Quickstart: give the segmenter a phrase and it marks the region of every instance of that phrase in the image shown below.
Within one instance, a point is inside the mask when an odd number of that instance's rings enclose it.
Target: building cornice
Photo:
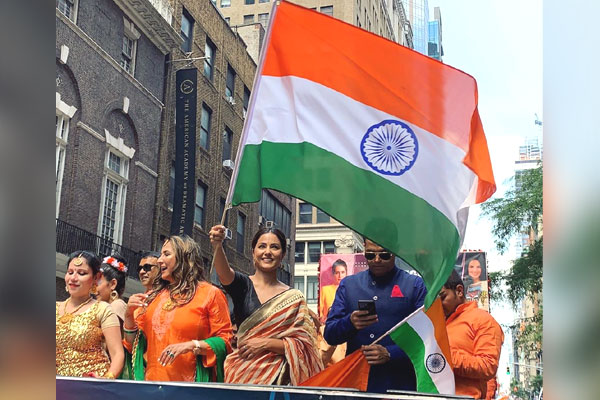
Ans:
[[[181,37],[170,24],[172,21],[167,21],[149,0],[114,0],[115,4],[121,8],[132,21],[161,51],[164,54],[170,53],[172,49],[180,46],[184,42]]]

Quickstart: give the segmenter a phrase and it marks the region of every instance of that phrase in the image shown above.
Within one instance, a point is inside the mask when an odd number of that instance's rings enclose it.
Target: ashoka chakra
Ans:
[[[370,167],[381,174],[390,175],[401,175],[412,167],[418,155],[418,144],[416,136],[410,127],[405,123],[395,120],[385,120],[370,127],[362,139],[360,149],[364,160]]]
[[[433,353],[428,356],[426,360],[426,366],[427,370],[431,373],[439,373],[445,368],[446,364],[446,360],[442,354],[438,353]]]

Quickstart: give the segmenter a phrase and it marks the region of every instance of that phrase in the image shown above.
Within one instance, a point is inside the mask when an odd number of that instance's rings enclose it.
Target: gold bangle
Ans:
[[[115,377],[113,373],[109,371],[110,372],[107,372],[104,376],[105,379],[115,379]]]
[[[201,343],[200,341],[196,340],[192,340],[193,343],[195,347],[194,347],[193,352],[196,356],[201,355],[202,348]]]

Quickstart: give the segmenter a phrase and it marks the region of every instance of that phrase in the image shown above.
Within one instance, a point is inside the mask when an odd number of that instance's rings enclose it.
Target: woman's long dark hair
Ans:
[[[186,235],[179,236],[175,235],[166,239],[163,245],[169,242],[172,246],[176,261],[175,267],[172,273],[174,280],[172,283],[162,279],[160,274],[154,279],[152,290],[146,303],[150,304],[158,295],[163,289],[167,288],[172,302],[181,305],[189,303],[195,295],[198,283],[202,281],[206,281],[204,268],[200,252],[200,247],[193,239]]]

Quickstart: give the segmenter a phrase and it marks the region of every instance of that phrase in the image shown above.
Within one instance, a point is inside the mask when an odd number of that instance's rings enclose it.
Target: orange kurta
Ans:
[[[338,286],[336,285],[327,285],[322,287],[320,291],[319,306],[319,315],[321,322],[326,322],[327,316],[329,309],[333,303]]]
[[[147,340],[145,380],[154,381],[194,381],[196,369],[196,356],[191,352],[177,356],[171,365],[163,367],[158,361],[161,353],[167,345],[219,336],[225,341],[229,353],[231,349],[232,328],[229,316],[228,304],[224,295],[218,288],[206,282],[200,282],[194,297],[188,304],[169,310],[162,309],[169,299],[169,290],[163,290],[147,308],[145,312],[140,309],[136,310],[135,318],[138,326],[143,332]],[[204,366],[208,368],[214,366],[216,362],[216,355],[210,350],[207,355],[202,357]]]
[[[467,302],[458,306],[454,313],[448,317],[446,323],[456,385],[456,394],[471,396],[477,399],[485,398],[487,390],[487,381],[494,377],[497,370],[501,347],[504,337],[501,327],[487,311],[479,309],[476,302]]]

